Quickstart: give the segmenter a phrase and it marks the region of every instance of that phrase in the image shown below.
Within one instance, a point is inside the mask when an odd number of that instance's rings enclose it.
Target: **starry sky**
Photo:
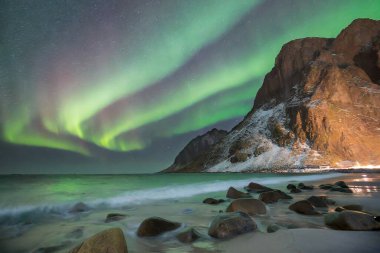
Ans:
[[[380,1],[374,0],[188,0],[2,0],[0,7],[0,173],[145,173],[158,171],[170,165],[176,155],[190,139],[215,127],[229,130],[251,109],[255,95],[262,83],[263,77],[273,66],[275,57],[284,43],[297,38],[308,37],[334,37],[355,18],[363,17],[380,19]]]

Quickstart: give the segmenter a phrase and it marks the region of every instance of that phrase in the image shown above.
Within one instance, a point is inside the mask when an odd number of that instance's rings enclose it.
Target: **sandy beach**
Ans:
[[[22,252],[55,252],[59,253],[68,252],[74,247],[95,234],[106,229],[117,227],[123,231],[129,252],[306,252],[379,252],[380,248],[378,241],[380,231],[345,231],[330,229],[324,222],[324,216],[328,213],[334,212],[335,207],[354,204],[363,206],[363,211],[376,215],[380,215],[380,173],[355,173],[353,174],[337,174],[321,179],[315,180],[305,177],[305,185],[314,185],[314,190],[303,190],[299,193],[291,194],[286,187],[288,183],[297,184],[302,182],[291,177],[281,176],[281,184],[267,184],[270,188],[278,189],[292,196],[294,199],[280,200],[276,203],[266,204],[266,214],[260,215],[250,215],[257,225],[257,229],[252,232],[236,236],[230,239],[216,239],[209,236],[208,231],[211,222],[216,216],[224,214],[227,207],[232,200],[226,198],[227,185],[236,181],[236,185],[230,185],[239,190],[244,191],[242,180],[232,181],[226,181],[226,188],[222,191],[206,192],[187,197],[164,198],[144,203],[129,204],[118,207],[100,206],[94,207],[84,212],[72,213],[44,213],[45,217],[31,218],[25,215],[25,220],[12,225],[1,225],[2,236],[0,243],[3,252],[15,253]],[[136,232],[143,220],[153,216],[157,216],[172,221],[181,223],[179,228],[153,237],[138,237]],[[326,196],[337,203],[324,208],[316,208],[322,215],[305,215],[294,212],[287,207],[293,203],[306,199],[311,196]],[[354,193],[347,193],[318,189],[320,184],[332,183],[343,179]],[[192,227],[200,234],[200,238],[190,243],[179,242],[176,236],[180,231]],[[208,197],[227,200],[226,202],[215,205],[202,204],[202,200]],[[111,222],[105,222],[105,217],[110,213],[118,213],[127,215],[121,219]],[[272,223],[280,226],[279,230],[273,233],[267,233],[268,228]],[[257,199],[259,194],[251,193],[252,197]],[[260,178],[256,182],[260,183]]]

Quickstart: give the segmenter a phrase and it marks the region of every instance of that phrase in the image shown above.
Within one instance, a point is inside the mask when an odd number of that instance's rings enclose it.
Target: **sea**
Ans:
[[[198,247],[198,252],[215,252],[214,244],[208,240],[188,245],[184,245],[176,240],[173,232],[151,239],[141,239],[136,236],[136,231],[140,223],[146,218],[157,216],[182,223],[180,230],[190,226],[194,227],[207,236],[207,229],[212,218],[224,210],[225,206],[212,206],[201,203],[205,197],[225,198],[226,190],[231,186],[241,190],[252,181],[271,187],[286,190],[287,183],[332,181],[350,176],[338,173],[322,174],[282,174],[204,173],[177,173],[175,174],[102,175],[6,175],[0,176],[0,253],[43,252],[67,252],[86,238],[98,232],[111,227],[120,227],[126,235],[129,252],[195,252]],[[126,218],[115,222],[104,222],[108,213],[120,213],[126,215]],[[82,213],[71,212],[72,207],[79,202],[84,203],[90,209]]]

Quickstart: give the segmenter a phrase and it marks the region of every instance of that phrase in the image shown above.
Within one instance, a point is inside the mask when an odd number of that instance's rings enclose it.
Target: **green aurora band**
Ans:
[[[19,6],[10,0],[5,7],[5,19],[9,24],[4,34],[7,39],[1,48],[0,67],[11,75],[0,75],[0,113],[2,137],[5,141],[16,144],[67,150],[91,156],[91,145],[115,151],[145,150],[156,138],[167,138],[214,126],[220,122],[244,116],[251,108],[254,96],[260,86],[264,76],[272,67],[276,56],[284,43],[294,39],[306,37],[334,37],[355,18],[380,19],[380,1],[373,0],[277,1],[258,1],[250,0],[228,1],[208,0],[204,1],[147,1],[145,5],[140,0],[125,6],[118,2],[107,6],[100,1],[95,1],[99,6],[82,3],[73,4],[78,11],[70,10],[75,17],[74,22],[60,12],[60,4],[20,17]]]

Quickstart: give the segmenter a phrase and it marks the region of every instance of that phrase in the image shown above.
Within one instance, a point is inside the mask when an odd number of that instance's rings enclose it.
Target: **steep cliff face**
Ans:
[[[186,168],[195,171],[238,171],[260,169],[284,169],[326,164],[335,167],[344,167],[356,165],[380,164],[380,22],[367,19],[358,19],[341,32],[336,39],[308,38],[292,41],[284,45],[276,59],[274,68],[266,75],[263,85],[257,93],[253,108],[241,122],[219,141],[198,153],[197,158],[186,162]],[[176,161],[173,165],[180,172],[184,167]]]

